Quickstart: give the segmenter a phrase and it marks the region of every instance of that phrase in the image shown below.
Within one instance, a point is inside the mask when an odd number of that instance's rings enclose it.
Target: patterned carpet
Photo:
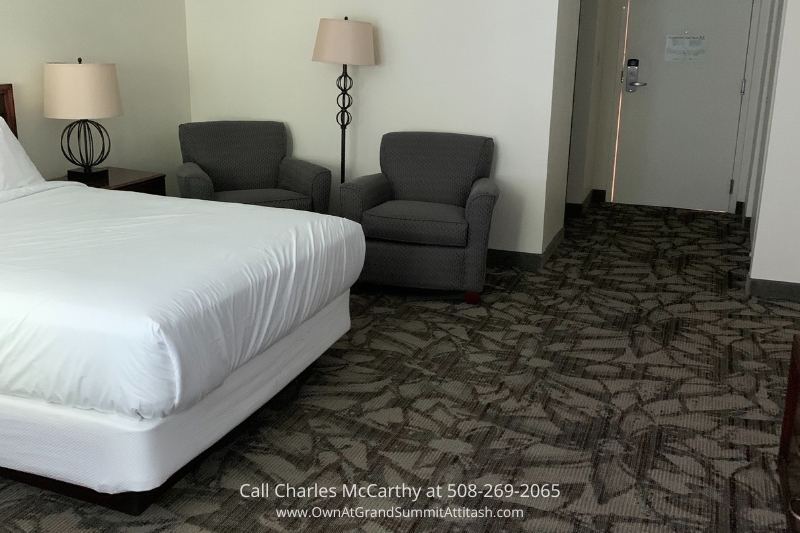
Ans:
[[[237,440],[216,452],[140,517],[130,517],[17,484],[0,481],[0,531],[16,533],[74,531],[154,532],[251,531],[279,532],[522,531],[549,533],[776,532],[785,530],[774,466],[792,334],[800,332],[800,304],[746,298],[742,289],[748,265],[747,234],[731,215],[602,204],[567,225],[565,240],[541,273],[512,270],[491,270],[482,307],[469,306],[453,297],[361,287],[352,298],[353,327],[350,333],[247,423]],[[560,497],[442,497],[334,498],[242,499],[239,486],[263,482],[340,487],[344,484],[425,487],[452,483],[488,485],[559,484]],[[523,509],[525,518],[277,518],[276,509],[330,510],[362,507],[370,509]]]

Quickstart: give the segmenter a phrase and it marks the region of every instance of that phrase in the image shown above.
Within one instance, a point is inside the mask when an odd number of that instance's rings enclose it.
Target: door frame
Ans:
[[[762,65],[758,95],[756,99],[756,113],[753,125],[754,129],[753,142],[747,174],[748,181],[746,203],[742,216],[743,223],[748,216],[752,216],[751,237],[754,237],[754,230],[757,223],[757,214],[760,204],[760,194],[768,144],[768,135],[772,112],[772,102],[775,91],[775,82],[777,74],[778,58],[782,33],[785,4],[786,0],[763,0],[766,5],[762,7],[762,21],[759,27],[759,32],[764,36],[764,43],[758,55]]]
[[[765,23],[768,33],[766,46],[763,52],[765,65],[763,71],[761,93],[759,100],[759,116],[754,144],[754,154],[750,169],[750,180],[752,184],[748,192],[752,200],[747,206],[742,216],[743,224],[749,210],[752,214],[752,222],[750,226],[751,245],[750,254],[752,258],[755,244],[763,183],[763,177],[769,140],[769,133],[778,67],[778,59],[781,43],[784,21],[785,8],[787,0],[771,0],[773,10]]]
[[[747,83],[741,128],[742,134],[742,150],[737,158],[734,173],[735,185],[737,190],[736,203],[743,201],[742,220],[754,215],[758,199],[758,194],[766,150],[766,137],[771,116],[772,101],[777,63],[777,52],[780,40],[783,17],[784,0],[756,0],[751,28],[751,38],[755,44],[752,58],[748,57]]]
[[[736,149],[732,171],[733,188],[729,198],[728,212],[735,213],[741,194],[747,190],[748,184],[747,176],[743,174],[743,169],[748,165],[754,154],[753,150],[747,150],[747,145],[752,146],[754,133],[756,132],[755,117],[757,113],[757,98],[753,97],[758,91],[754,81],[759,78],[764,63],[756,61],[757,51],[762,50],[765,42],[759,39],[764,37],[763,32],[759,33],[762,13],[762,6],[770,1],[753,0],[745,66],[743,92],[740,110]]]
[[[749,33],[748,52],[743,78],[748,80],[740,111],[739,134],[737,138],[737,149],[732,166],[731,177],[735,182],[729,202],[729,212],[734,213],[740,200],[745,202],[745,212],[750,213],[757,200],[754,194],[758,186],[762,155],[765,148],[762,134],[768,121],[769,101],[774,87],[774,76],[768,75],[774,68],[776,57],[774,46],[776,28],[782,14],[780,7],[784,0],[754,0]],[[628,14],[631,0],[606,0],[605,7],[609,10],[607,30],[619,27],[618,31],[607,31],[602,63],[603,75],[606,80],[612,76],[616,82],[615,90],[604,90],[597,104],[614,112],[600,131],[594,148],[599,164],[596,170],[595,187],[606,191],[606,201],[613,201],[617,150],[621,113],[621,105],[624,88],[621,78],[624,67],[628,29]]]

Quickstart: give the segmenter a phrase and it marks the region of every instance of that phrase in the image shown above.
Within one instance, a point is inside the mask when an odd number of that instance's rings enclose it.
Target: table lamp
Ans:
[[[347,93],[353,87],[353,80],[348,74],[347,69],[348,65],[375,65],[375,60],[372,25],[366,22],[358,21],[351,21],[346,17],[342,19],[321,19],[319,25],[312,61],[342,64],[343,68],[342,75],[337,78],[336,85],[340,91],[337,100],[340,110],[336,116],[337,122],[341,128],[341,183],[345,182],[345,155],[346,127],[351,123],[352,115],[348,110],[352,103],[352,97]]]
[[[48,118],[73,120],[63,131],[61,138],[61,149],[67,160],[79,167],[68,171],[68,179],[83,182],[108,179],[108,170],[95,168],[107,159],[111,148],[110,138],[106,129],[95,120],[122,115],[122,107],[115,64],[84,64],[79,57],[78,63],[47,63],[44,69],[44,116]]]

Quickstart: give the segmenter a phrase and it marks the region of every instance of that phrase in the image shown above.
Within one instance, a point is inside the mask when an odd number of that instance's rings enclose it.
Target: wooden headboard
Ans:
[[[0,84],[0,118],[4,119],[15,136],[17,136],[17,128],[14,103],[12,84]]]

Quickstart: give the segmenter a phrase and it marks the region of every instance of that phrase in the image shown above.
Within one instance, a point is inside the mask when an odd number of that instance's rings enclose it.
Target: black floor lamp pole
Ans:
[[[341,183],[345,182],[345,162],[346,140],[346,129],[352,120],[352,115],[348,110],[351,106],[353,101],[349,91],[353,86],[353,81],[347,72],[347,65],[344,63],[342,75],[338,77],[336,82],[337,88],[341,91],[337,98],[337,103],[341,109],[336,115],[337,122],[341,128]]]

